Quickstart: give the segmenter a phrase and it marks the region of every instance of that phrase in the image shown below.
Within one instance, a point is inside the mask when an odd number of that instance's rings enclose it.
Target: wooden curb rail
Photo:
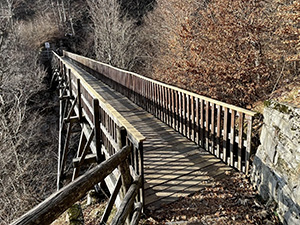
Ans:
[[[121,163],[127,158],[131,151],[131,147],[126,146],[107,160],[93,168],[89,171],[58,191],[52,195],[28,212],[12,223],[10,225],[34,225],[41,224],[46,225],[50,224],[57,218],[66,210],[72,206],[76,202],[82,198],[86,193],[88,191],[93,188],[94,185],[102,181],[107,176]]]

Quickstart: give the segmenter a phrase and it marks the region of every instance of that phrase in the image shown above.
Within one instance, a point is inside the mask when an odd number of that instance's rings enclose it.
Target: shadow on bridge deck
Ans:
[[[66,59],[64,59],[74,66],[92,87],[105,99],[144,136],[147,138],[144,142],[144,163],[145,185],[145,206],[152,209],[158,208],[163,204],[167,204],[176,201],[177,199],[191,194],[213,184],[215,180],[224,176],[226,171],[232,171],[233,169],[227,166],[214,156],[204,150],[199,148],[196,144],[184,137],[173,129],[162,122],[149,113],[144,110],[119,93],[109,87]]]

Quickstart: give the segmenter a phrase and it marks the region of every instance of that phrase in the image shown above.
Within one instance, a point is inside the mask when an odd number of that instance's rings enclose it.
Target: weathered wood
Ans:
[[[142,203],[138,202],[140,203],[136,203],[134,206],[134,211],[132,219],[130,225],[138,225],[140,220],[142,208]]]
[[[215,154],[215,105],[213,102],[211,105],[211,132],[210,130],[211,136],[211,151],[209,151],[213,154]]]
[[[228,108],[224,107],[224,115],[223,132],[223,160],[226,164],[227,162],[227,149],[228,133]]]
[[[217,142],[216,151],[216,155],[219,159],[220,155],[220,146],[221,130],[221,110],[222,112],[221,106],[218,106],[217,119]]]
[[[132,78],[134,79],[138,79],[144,82],[145,81],[149,81],[161,87],[169,88],[177,91],[183,94],[186,94],[201,99],[205,101],[208,101],[217,105],[220,105],[227,108],[240,112],[244,113],[247,115],[254,116],[256,113],[252,111],[223,102],[191,92],[171,85],[166,84],[138,74],[131,72],[126,71],[112,66],[95,60],[90,59],[86,57],[82,56],[72,53],[64,51],[66,57],[68,57],[76,61],[81,63],[86,66],[96,68],[96,70],[107,68],[113,69],[113,70],[122,72],[125,75],[134,77]],[[102,75],[102,70],[97,72],[100,72]],[[107,74],[103,74],[105,76],[107,76]]]
[[[204,133],[205,135],[204,126],[204,101],[202,100],[200,100],[200,118],[201,116],[200,121],[200,127],[201,133],[200,131],[201,147],[205,148],[204,147],[205,145],[204,142]]]
[[[123,225],[126,219],[131,211],[132,208],[135,200],[135,198],[138,193],[139,189],[141,185],[141,180],[139,177],[139,179],[134,181],[131,185],[122,202],[112,222],[111,221],[111,225]]]
[[[243,140],[243,129],[244,117],[243,113],[239,113],[239,125],[238,130],[239,128],[238,133],[238,170],[241,171],[242,171],[242,156]]]
[[[122,184],[123,188],[123,193],[126,193],[128,190],[132,181],[132,179],[130,173],[129,164],[128,160],[124,160],[119,166],[119,168],[118,168],[121,174]],[[120,150],[123,147],[124,143],[122,143],[123,137],[121,136],[125,136],[126,138],[126,131],[124,128],[121,128],[117,129],[117,142]]]
[[[67,209],[84,196],[86,192],[93,188],[94,185],[100,182],[116,168],[121,162],[127,158],[130,153],[130,148],[126,146],[110,158],[88,171],[83,175],[78,178],[52,195],[28,212],[12,223],[11,225],[28,225],[41,224],[46,225],[50,224],[58,217]]]
[[[80,121],[82,121],[83,115],[82,117],[82,112],[81,97],[81,90],[80,79],[77,79],[77,96],[78,102],[77,100],[78,104],[78,116]]]
[[[205,144],[206,142],[205,147],[205,149],[209,151],[209,138],[210,134],[209,131],[210,131],[209,127],[210,123],[209,118],[209,111],[210,105],[209,107],[210,103],[207,101],[204,103],[206,104],[205,111],[205,141],[206,139]]]
[[[114,189],[107,204],[104,212],[101,218],[100,225],[104,225],[106,224],[112,209],[115,202],[118,194],[120,190],[122,184],[121,179],[121,177],[119,177]]]
[[[64,169],[67,157],[67,153],[69,150],[69,143],[71,134],[70,130],[71,132],[72,127],[72,123],[69,123],[67,128],[67,132],[66,134],[64,146],[63,150],[61,154],[61,158],[60,167],[58,172],[59,178],[60,181],[64,173]]]
[[[83,165],[87,165],[92,163],[96,163],[97,161],[97,155],[93,154],[87,154],[84,158],[82,164]],[[80,162],[81,158],[79,157],[75,158],[73,158],[72,163],[73,161],[73,165],[74,167],[78,167],[80,166]]]
[[[230,166],[234,166],[234,158],[233,160],[234,155],[234,151],[235,137],[235,111],[233,110],[231,110],[231,118],[230,139]]]
[[[95,139],[96,145],[97,157],[97,161],[100,162],[104,160],[104,158],[101,153],[101,136],[100,119],[100,111],[99,101],[98,99],[94,99],[93,101],[93,105],[94,113],[93,123],[95,127]]]
[[[245,173],[248,174],[249,172],[249,163],[251,152],[251,146],[252,130],[252,116],[247,115],[246,120],[247,118],[247,139],[246,150],[245,159],[246,163],[245,168],[246,166],[245,170]]]
[[[195,130],[195,126],[196,128],[195,123],[195,103],[194,99],[195,100],[193,96],[191,96],[191,137],[192,141],[196,142],[195,141],[196,139]]]

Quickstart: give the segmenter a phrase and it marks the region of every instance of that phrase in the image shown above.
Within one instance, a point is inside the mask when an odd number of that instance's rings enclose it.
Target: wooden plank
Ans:
[[[200,100],[200,118],[201,116],[200,121],[200,131],[201,131],[200,133],[201,145],[200,145],[203,149],[205,145],[204,144],[204,135],[205,131],[204,124],[204,104],[203,100]]]
[[[186,137],[189,139],[191,139],[191,100],[189,95],[186,95],[186,120],[187,118],[186,123]]]
[[[209,125],[210,127],[209,114],[210,103],[207,101],[206,100],[205,113],[205,144],[206,142],[205,147],[205,149],[208,151],[210,151],[209,140],[210,133],[208,132],[210,132]]]
[[[140,203],[136,203],[134,206],[134,210],[131,222],[130,221],[130,225],[138,225],[140,220],[142,209],[143,208],[142,203],[138,202]]]
[[[227,154],[227,149],[228,133],[228,110],[229,112],[228,108],[224,107],[224,119],[223,130],[224,128],[223,133],[223,161],[226,163],[228,163],[227,158],[228,157]]]
[[[217,135],[216,133],[217,141],[216,151],[216,155],[219,159],[220,155],[220,146],[221,130],[221,110],[222,112],[221,106],[218,106],[217,111]]]
[[[201,146],[200,135],[200,113],[199,115],[200,111],[200,107],[199,100],[197,97],[195,100],[196,105],[195,107],[196,115],[195,130],[196,128],[195,132],[196,136],[195,138],[196,144],[199,144],[197,145]]]
[[[181,133],[182,135],[183,131],[183,112],[182,108],[183,100],[182,101],[183,96],[182,96],[181,92],[178,92],[178,98],[179,96],[178,100],[179,104],[178,103],[179,107],[178,109],[179,113],[179,122],[178,127],[179,125],[179,131],[178,129],[179,133]]]
[[[183,121],[182,119],[183,130],[182,134],[185,136],[187,136],[187,111],[186,113],[187,105],[187,98],[186,94],[183,94],[182,97],[182,115]]]
[[[249,171],[249,164],[251,152],[251,148],[252,126],[252,120],[253,120],[252,116],[247,115],[246,117],[247,123],[247,139],[246,150],[245,159],[246,163],[245,168],[246,166],[245,171],[246,175],[248,175]]]
[[[77,79],[77,91],[78,107],[78,116],[81,122],[83,117],[82,114],[82,107],[81,103],[82,105],[81,96],[81,90],[80,79]]]
[[[231,110],[231,118],[230,139],[230,166],[234,166],[234,152],[235,136],[235,111]]]
[[[86,165],[94,163],[98,162],[97,161],[97,155],[93,154],[87,154],[85,157],[83,163],[82,161],[82,165]],[[72,163],[73,161],[73,166],[75,167],[79,167],[79,163],[81,158],[79,157],[77,158],[73,158]],[[73,180],[76,178],[72,179]]]
[[[175,94],[174,90],[171,90],[171,105],[172,109],[171,113],[172,117],[171,115],[172,119],[172,128],[175,129],[176,129],[176,119],[175,106],[176,108],[175,101]]]
[[[215,105],[213,102],[211,105],[211,153],[215,155],[216,154],[215,149]]]
[[[77,155],[76,153],[76,158],[79,158],[81,155],[87,140],[86,139],[85,134],[83,129],[82,129],[80,138],[78,146]],[[76,168],[79,166],[75,166],[73,173],[72,180],[72,181],[76,179],[78,176],[80,168]]]
[[[238,126],[239,131],[237,132],[239,132],[238,137],[238,170],[241,171],[242,171],[242,156],[243,140],[243,127],[244,119],[244,115],[243,113],[239,113],[239,128]]]
[[[139,189],[141,185],[141,179],[137,179],[139,180],[136,180],[132,183],[121,204],[114,218],[111,223],[111,225],[123,225],[131,210],[134,203],[135,198],[138,193]]]
[[[194,141],[196,141],[195,128],[196,130],[195,119],[195,100],[193,96],[191,96],[191,137],[192,141],[196,142]]]
[[[100,111],[99,100],[97,99],[93,99],[93,105],[94,113],[93,111],[94,118],[93,116],[93,121],[95,132],[95,137],[97,156],[97,160],[99,163],[104,160],[104,158],[101,153],[101,134],[100,117]]]
[[[114,191],[113,191],[107,204],[104,212],[101,218],[100,224],[106,224],[112,209],[115,202],[118,194],[120,190],[122,182],[121,181],[121,177],[119,176],[118,180],[114,188]]]

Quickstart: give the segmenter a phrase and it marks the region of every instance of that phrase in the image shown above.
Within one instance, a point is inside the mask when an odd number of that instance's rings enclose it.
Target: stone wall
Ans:
[[[277,212],[283,223],[285,224],[300,225],[300,108],[296,108],[283,104],[275,102],[267,102],[264,112],[264,123],[260,139],[261,143],[254,159],[251,177],[252,181],[256,186],[260,194],[264,200],[274,200],[278,205]]]

